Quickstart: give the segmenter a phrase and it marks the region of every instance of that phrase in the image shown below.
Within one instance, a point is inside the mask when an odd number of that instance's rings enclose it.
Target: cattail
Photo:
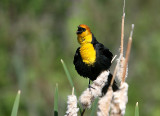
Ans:
[[[112,98],[113,94],[113,91],[111,86],[109,86],[107,93],[100,99],[98,103],[98,107],[97,116],[109,116],[109,112]]]
[[[113,98],[111,106],[110,116],[124,116],[127,102],[128,102],[128,94],[127,96],[128,92],[128,85],[125,81],[124,83],[122,83],[118,91],[117,91],[113,93]]]
[[[74,94],[74,89],[73,87],[72,93],[73,94],[68,96],[67,106],[67,110],[65,116],[78,116],[77,112],[79,111],[79,108],[77,108],[77,98]]]
[[[91,84],[91,88],[87,88],[82,94],[79,99],[81,106],[82,104],[83,109],[90,108],[92,104],[92,103],[95,99],[96,98],[100,96],[102,96],[102,89],[107,81],[108,80],[108,76],[110,72],[111,71],[103,71],[97,78],[97,79],[93,81],[93,84]]]
[[[124,67],[125,62],[125,58],[124,57],[120,55],[120,56],[117,60],[118,67],[117,68],[116,79],[118,79],[119,84],[122,80],[123,73],[125,66]],[[126,68],[125,79],[126,79],[128,75],[128,64]]]

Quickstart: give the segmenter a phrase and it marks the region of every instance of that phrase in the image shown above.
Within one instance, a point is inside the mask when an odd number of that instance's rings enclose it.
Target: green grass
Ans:
[[[135,108],[135,116],[139,116],[139,110],[138,103],[137,101]]]
[[[95,100],[92,107],[91,114],[90,116],[96,116],[97,109],[96,111],[98,104],[98,98],[96,99]]]
[[[76,96],[77,94],[76,93],[76,89],[75,88],[70,74],[64,61],[61,59],[61,62],[63,66],[65,72],[68,80],[72,88],[74,87],[74,92]],[[80,114],[82,111],[80,105],[78,103],[79,110],[80,108]]]
[[[19,90],[17,94],[16,99],[15,99],[12,111],[11,116],[17,116],[17,115],[19,104],[21,91]]]
[[[68,79],[72,89],[74,86],[72,79],[68,70],[63,60],[61,58],[61,62],[63,66],[63,67]]]
[[[56,86],[54,94],[54,116],[58,116],[58,84],[56,84]]]

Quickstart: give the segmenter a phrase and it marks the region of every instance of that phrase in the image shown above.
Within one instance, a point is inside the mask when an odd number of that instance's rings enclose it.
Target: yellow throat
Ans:
[[[96,60],[96,52],[93,46],[94,45],[90,43],[86,43],[86,44],[81,45],[80,50],[80,54],[84,63],[86,63],[88,65],[94,65],[94,64]]]

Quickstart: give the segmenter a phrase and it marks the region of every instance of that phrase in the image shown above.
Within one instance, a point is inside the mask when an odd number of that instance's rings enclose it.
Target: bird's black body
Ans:
[[[92,81],[96,79],[97,77],[102,71],[107,70],[109,69],[111,65],[111,61],[113,56],[111,52],[102,44],[97,41],[93,34],[92,35],[92,40],[91,44],[92,43],[94,48],[96,52],[96,60],[94,64],[93,65],[89,65],[83,62],[83,61],[80,54],[80,47],[78,48],[74,57],[74,62],[75,68],[80,75],[84,77],[88,77]]]

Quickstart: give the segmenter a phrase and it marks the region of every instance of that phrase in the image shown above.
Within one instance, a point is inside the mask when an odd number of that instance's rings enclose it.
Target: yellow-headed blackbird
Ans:
[[[80,43],[80,47],[77,49],[75,54],[73,64],[74,62],[75,68],[80,75],[84,77],[88,77],[89,79],[89,83],[90,85],[90,80],[95,80],[100,73],[105,70],[107,70],[109,69],[111,65],[111,61],[113,56],[111,52],[110,52],[108,48],[104,47],[104,45],[98,42],[94,36],[90,29],[87,25],[82,24],[78,26],[77,35],[78,42]],[[112,78],[112,77],[111,73],[108,77],[108,81],[104,89],[107,89],[109,85]],[[118,89],[115,82],[114,82],[113,86],[113,90],[114,90]]]

